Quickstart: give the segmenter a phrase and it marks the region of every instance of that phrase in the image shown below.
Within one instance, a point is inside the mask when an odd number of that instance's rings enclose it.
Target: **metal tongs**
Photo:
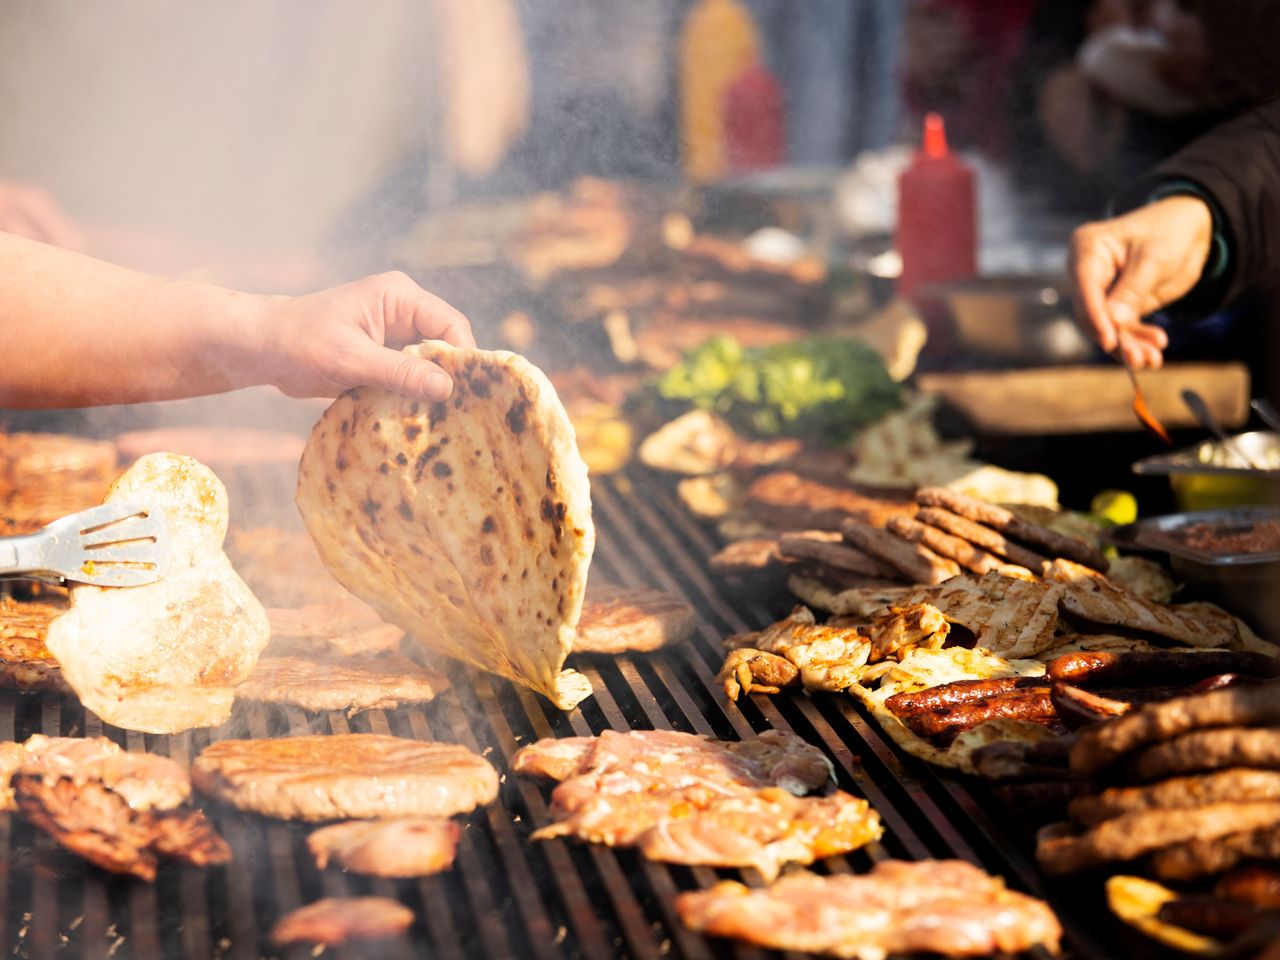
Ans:
[[[34,534],[0,538],[0,578],[24,578],[56,583],[67,581],[114,587],[139,586],[155,582],[167,574],[171,557],[167,523],[163,511],[128,502],[114,502],[59,518]]]

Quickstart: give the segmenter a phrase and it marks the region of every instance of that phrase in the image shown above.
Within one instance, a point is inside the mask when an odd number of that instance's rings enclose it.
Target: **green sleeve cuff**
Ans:
[[[1210,210],[1213,225],[1210,250],[1197,287],[1213,286],[1226,275],[1230,265],[1231,257],[1230,245],[1223,227],[1224,217],[1212,195],[1190,180],[1175,179],[1161,182],[1148,194],[1146,202],[1151,203],[1173,196],[1193,196],[1203,201]]]

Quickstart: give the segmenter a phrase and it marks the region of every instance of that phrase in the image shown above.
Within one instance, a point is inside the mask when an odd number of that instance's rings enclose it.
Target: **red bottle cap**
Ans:
[[[924,120],[923,151],[927,157],[938,159],[946,157],[948,153],[948,149],[944,121],[939,114],[931,112],[926,115]]]

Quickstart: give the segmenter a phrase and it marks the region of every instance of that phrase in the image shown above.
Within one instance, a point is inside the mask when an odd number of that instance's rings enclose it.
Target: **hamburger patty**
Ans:
[[[498,786],[498,775],[487,761],[464,747],[374,734],[345,734],[219,741],[206,748],[192,764],[192,782],[199,791],[243,810],[284,819],[315,821],[342,819],[374,819],[391,816],[444,817],[471,810],[494,799]]]
[[[370,709],[393,709],[403,703],[428,702],[448,686],[447,678],[416,663],[397,651],[385,656],[320,660],[289,656],[261,657],[247,680],[236,689],[237,699],[290,704],[312,711],[345,710],[351,715]]]
[[[694,631],[697,615],[689,604],[678,598],[658,590],[647,588],[623,588],[605,584],[592,584],[588,589],[573,647],[575,653],[618,653],[626,651],[651,651],[686,640]]]

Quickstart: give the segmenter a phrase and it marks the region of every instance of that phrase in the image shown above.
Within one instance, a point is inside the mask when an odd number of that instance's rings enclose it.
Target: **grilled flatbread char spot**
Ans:
[[[594,541],[587,468],[577,449],[572,425],[545,374],[514,353],[457,349],[434,343],[407,347],[406,353],[436,361],[453,378],[454,392],[447,401],[428,404],[373,387],[349,391],[331,405],[314,428],[300,465],[297,504],[326,565],[340,582],[428,650],[454,657],[528,685],[568,710],[591,692],[584,676],[561,668],[575,638]]]

